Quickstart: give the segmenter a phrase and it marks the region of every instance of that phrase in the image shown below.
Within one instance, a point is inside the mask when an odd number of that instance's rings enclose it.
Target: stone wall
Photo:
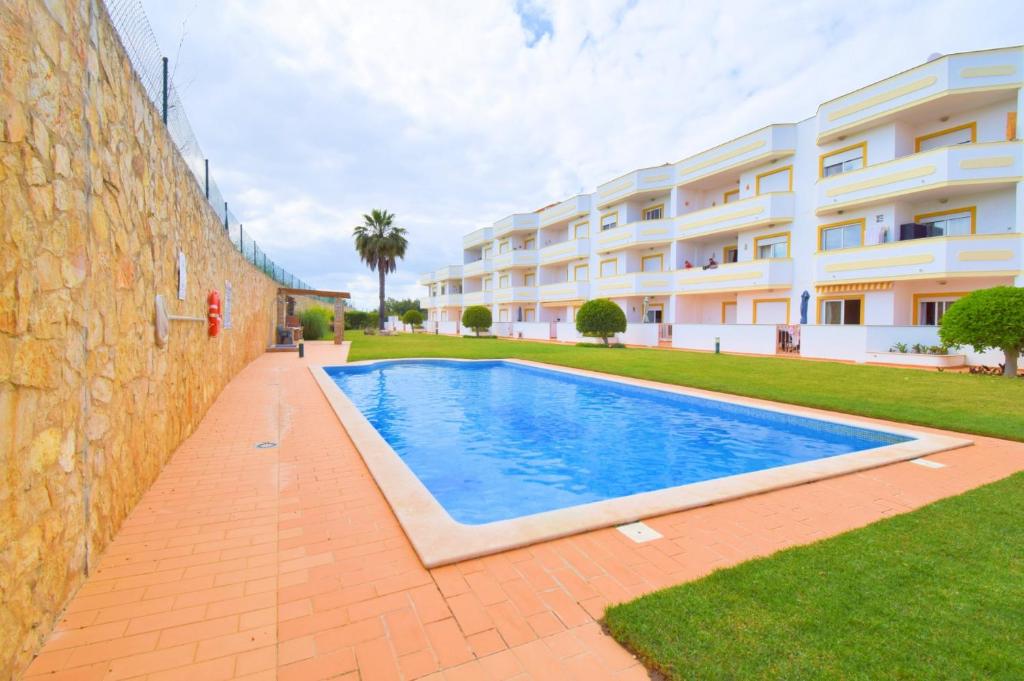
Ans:
[[[264,350],[271,336],[275,283],[247,263],[234,249],[139,83],[99,0],[3,0],[0,9],[0,393],[0,679],[18,676],[115,532],[177,446],[195,427],[227,381]],[[224,290],[226,280],[233,286],[233,328],[210,340],[203,322],[172,321],[167,347],[157,346],[154,332],[154,296],[164,294],[171,314],[202,316],[208,289]],[[187,299],[177,300],[177,251],[187,254]]]

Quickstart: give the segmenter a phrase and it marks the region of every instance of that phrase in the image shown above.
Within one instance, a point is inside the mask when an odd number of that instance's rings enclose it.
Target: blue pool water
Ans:
[[[327,368],[327,372],[454,519],[465,524],[479,524],[893,444],[910,438],[807,418],[498,361],[470,362],[408,360],[380,362],[372,365]]]

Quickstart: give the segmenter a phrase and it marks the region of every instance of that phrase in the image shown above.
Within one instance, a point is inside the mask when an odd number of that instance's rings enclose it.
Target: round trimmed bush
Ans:
[[[942,344],[946,346],[972,346],[976,352],[983,352],[991,348],[1001,349],[1005,356],[1003,376],[1016,377],[1019,356],[1024,349],[1024,289],[1010,286],[1000,286],[987,289],[977,290],[958,300],[945,312],[941,319],[939,333]]]
[[[492,326],[492,315],[490,309],[484,306],[477,305],[467,307],[463,312],[462,319],[462,325],[469,328],[473,329],[478,337],[481,331],[486,331]]]
[[[416,309],[408,309],[402,316],[402,322],[414,328],[422,326],[424,320],[421,312]]]
[[[619,332],[625,332],[627,323],[625,314],[621,308],[609,299],[599,298],[583,303],[576,316],[576,328],[584,336],[601,338],[605,345],[608,345],[608,338]]]

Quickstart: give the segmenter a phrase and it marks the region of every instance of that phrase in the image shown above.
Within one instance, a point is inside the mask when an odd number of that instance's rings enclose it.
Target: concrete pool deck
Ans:
[[[342,362],[348,346],[310,343],[302,360],[291,354],[266,353],[243,370],[223,391],[195,433],[180,446],[157,480],[130,515],[27,672],[26,678],[66,679],[364,679],[647,679],[644,668],[599,628],[604,605],[702,576],[717,568],[845,531],[1024,470],[1024,444],[970,435],[975,445],[928,456],[944,469],[904,462],[645,520],[665,538],[637,545],[613,528],[597,530],[428,570],[423,567],[385,500],[307,367]],[[255,449],[263,441],[278,442],[276,449]],[[895,425],[850,417],[865,424]]]

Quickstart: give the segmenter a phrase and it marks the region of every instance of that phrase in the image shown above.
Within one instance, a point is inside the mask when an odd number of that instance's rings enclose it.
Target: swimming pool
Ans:
[[[451,543],[445,533],[488,538],[486,545],[502,544],[504,539],[490,530],[503,528],[516,537],[513,545],[586,527],[605,525],[912,457],[955,446],[937,436],[894,429],[875,429],[837,419],[812,418],[796,409],[742,403],[743,399],[704,395],[686,389],[519,361],[390,360],[321,368],[321,385],[422,556],[423,551],[407,525],[429,526],[433,543]]]

